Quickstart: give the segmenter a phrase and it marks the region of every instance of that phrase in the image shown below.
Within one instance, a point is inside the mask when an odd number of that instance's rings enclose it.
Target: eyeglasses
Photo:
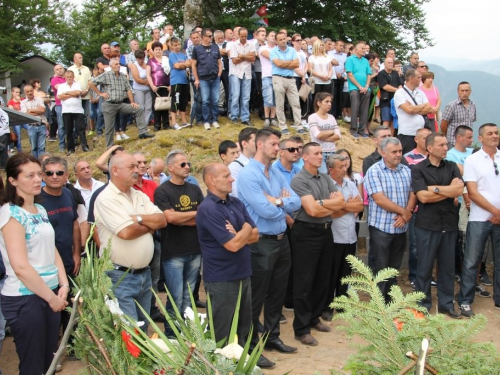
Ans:
[[[302,39],[297,39],[295,40],[293,41],[295,42],[302,42]]]
[[[498,176],[500,173],[498,169],[498,167],[496,163],[494,162],[493,161],[493,165],[495,169],[495,174]]]
[[[62,177],[65,173],[65,171],[48,171],[44,172],[48,177],[52,177],[54,174],[60,177],[61,175]]]
[[[419,64],[418,68],[426,68],[427,70],[428,66],[426,65],[422,65],[420,66]]]
[[[210,37],[210,38],[214,36],[211,34],[209,35],[205,35],[206,37]]]
[[[191,163],[189,162],[182,162],[180,165],[181,168],[185,168],[187,165],[190,169],[191,167]]]
[[[300,150],[300,148],[296,147],[291,147],[289,148],[284,148],[281,150],[285,150],[291,153],[299,152]]]

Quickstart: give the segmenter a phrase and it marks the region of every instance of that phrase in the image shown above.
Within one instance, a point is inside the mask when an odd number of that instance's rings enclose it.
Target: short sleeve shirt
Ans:
[[[408,102],[411,105],[415,105],[412,96],[418,105],[423,104],[428,102],[428,100],[424,93],[418,88],[412,91],[407,87],[406,86],[397,90],[394,96],[394,105],[395,105],[398,118],[398,134],[409,135],[415,136],[418,130],[424,127],[424,119],[422,115],[416,114],[407,114],[400,106]],[[410,94],[406,91],[407,89]]]
[[[316,113],[313,114],[308,117],[308,123],[310,131],[311,142],[316,142],[320,144],[323,152],[333,152],[336,150],[336,146],[335,142],[325,141],[320,140],[317,138],[321,131],[334,131],[334,134],[341,136],[341,132],[339,127],[335,119],[332,115],[328,114],[327,119],[323,119]]]
[[[276,66],[273,62],[274,59],[277,59],[285,61],[290,61],[298,59],[298,55],[294,48],[287,46],[285,51],[282,51],[278,46],[270,51],[270,58],[272,66],[272,74],[280,75],[289,77],[293,77],[294,71],[293,69],[280,68]]]
[[[358,83],[363,87],[365,87],[367,82],[368,76],[372,74],[371,68],[367,59],[363,57],[360,58],[355,55],[351,55],[346,60],[345,69],[347,73],[351,72]],[[353,84],[348,77],[348,83],[349,91],[355,90],[359,90],[357,86]]]
[[[84,110],[82,106],[82,101],[81,96],[77,98],[75,97],[68,98],[70,99],[61,100],[62,109],[62,113],[78,113],[83,114]],[[63,94],[72,91],[82,91],[81,85],[77,82],[74,82],[71,87],[66,83],[59,84],[58,91],[59,94]]]

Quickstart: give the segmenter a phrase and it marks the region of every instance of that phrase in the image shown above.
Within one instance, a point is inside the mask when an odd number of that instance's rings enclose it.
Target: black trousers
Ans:
[[[65,129],[66,133],[66,143],[68,151],[75,151],[75,139],[73,131],[75,126],[82,147],[88,147],[87,144],[85,132],[85,119],[84,114],[78,113],[63,113],[62,116]]]
[[[223,282],[204,282],[205,290],[210,297],[212,309],[214,329],[216,342],[226,338],[226,344],[229,334],[235,312],[236,306],[241,283],[241,300],[240,304],[238,326],[237,330],[238,338],[238,342],[240,346],[244,347],[247,338],[249,333],[252,319],[251,313],[252,307],[251,283],[250,278],[240,280]]]
[[[155,123],[154,126],[155,130],[160,130],[161,128],[166,129],[170,128],[169,119],[169,111],[165,110],[163,111],[158,111],[154,110],[154,119]],[[162,88],[158,88],[157,93],[151,90],[151,93],[153,101],[153,110],[154,108],[154,103],[157,96],[160,95],[161,97],[165,97],[168,96],[168,92],[167,88],[161,87]]]
[[[285,234],[282,240],[260,238],[257,243],[250,245],[251,249],[252,274],[251,278],[252,294],[252,322],[254,328],[251,347],[253,349],[258,342],[259,338],[257,328],[261,311],[264,305],[264,331],[269,333],[268,342],[276,341],[279,337],[280,332],[279,321],[282,311],[282,307],[284,302],[291,262],[291,256],[288,238]]]
[[[333,311],[329,306],[332,302],[334,298],[347,294],[347,286],[341,283],[342,278],[350,275],[352,271],[351,267],[345,258],[349,255],[355,255],[356,249],[356,243],[350,244],[333,243],[333,260],[328,295],[324,311]]]
[[[416,290],[423,292],[427,296],[419,303],[429,310],[432,306],[431,283],[434,260],[437,259],[437,284],[438,309],[447,311],[454,308],[454,284],[455,264],[454,260],[457,235],[457,231],[449,231],[445,232],[439,231],[432,231],[415,227],[418,261],[417,265]]]
[[[229,112],[229,97],[230,93],[229,74],[228,70],[223,70],[221,77],[221,82],[224,88],[225,99],[224,106],[226,109],[226,117]]]
[[[372,226],[369,226],[370,241],[369,260],[369,265],[374,275],[383,269],[390,267],[399,270],[401,265],[406,244],[406,233],[392,234],[384,232]],[[390,302],[390,298],[388,294],[392,286],[397,284],[396,278],[392,278],[384,282],[379,283],[379,287],[385,298],[386,302]]]
[[[330,113],[336,118],[340,118],[342,115],[342,109],[343,107],[342,102],[343,92],[343,88],[345,81],[342,77],[341,79],[339,79],[333,80],[333,101]]]
[[[326,303],[329,286],[333,257],[333,236],[330,226],[312,224],[299,221],[295,221],[291,231],[292,242],[294,249],[293,258],[294,268],[294,309],[295,315],[293,326],[296,335],[299,336],[310,333],[310,327],[319,323],[319,318]]]
[[[400,141],[402,145],[402,151],[403,155],[406,153],[411,151],[416,148],[416,143],[414,139],[416,137],[412,135],[408,135],[398,134],[397,137]]]

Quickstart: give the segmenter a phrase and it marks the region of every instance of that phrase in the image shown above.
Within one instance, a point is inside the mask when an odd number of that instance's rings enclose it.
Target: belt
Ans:
[[[291,76],[287,76],[275,74],[274,74],[271,76],[279,77],[287,79],[292,79],[295,77]]]
[[[123,99],[122,101],[113,101],[109,100],[108,103],[116,104],[120,104],[123,103]]]
[[[275,235],[259,234],[259,237],[265,239],[277,240],[279,241],[283,239],[286,233],[280,233],[282,234]]]
[[[32,123],[34,124],[29,124],[29,126],[43,126],[41,125],[45,126],[45,124],[43,123]]]
[[[114,265],[114,270],[116,270],[126,272],[128,271],[129,274],[141,274],[149,270],[151,268],[148,266],[143,268],[137,269],[116,265]]]
[[[332,224],[331,222],[323,223],[311,223],[297,220],[294,222],[299,223],[306,227],[318,229],[328,229],[330,228]]]

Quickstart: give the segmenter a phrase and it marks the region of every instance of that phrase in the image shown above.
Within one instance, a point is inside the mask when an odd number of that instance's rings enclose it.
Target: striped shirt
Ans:
[[[233,42],[230,48],[229,54],[230,62],[230,67],[229,74],[237,76],[239,79],[243,79],[252,80],[252,63],[248,61],[243,61],[238,64],[234,64],[232,60],[234,58],[236,58],[240,55],[246,55],[250,53],[256,54],[255,43],[248,41],[244,44],[241,44],[240,40],[236,40],[238,41]]]
[[[386,197],[396,204],[402,207],[406,207],[408,203],[411,190],[411,172],[409,167],[399,164],[395,170],[388,168],[383,159],[371,166],[368,170],[364,180],[364,185],[369,196],[369,205],[368,224],[386,233],[393,234],[405,233],[408,228],[408,224],[400,228],[394,227],[394,218],[397,214],[392,212],[388,212],[376,204],[372,194],[381,193]]]
[[[460,125],[466,125],[473,129],[473,124],[476,120],[476,107],[474,103],[469,100],[469,104],[467,107],[463,104],[461,100],[457,99],[447,105],[444,110],[442,114],[442,120],[448,121],[448,126],[446,135],[448,143],[455,145],[455,137],[454,137],[456,128]]]

